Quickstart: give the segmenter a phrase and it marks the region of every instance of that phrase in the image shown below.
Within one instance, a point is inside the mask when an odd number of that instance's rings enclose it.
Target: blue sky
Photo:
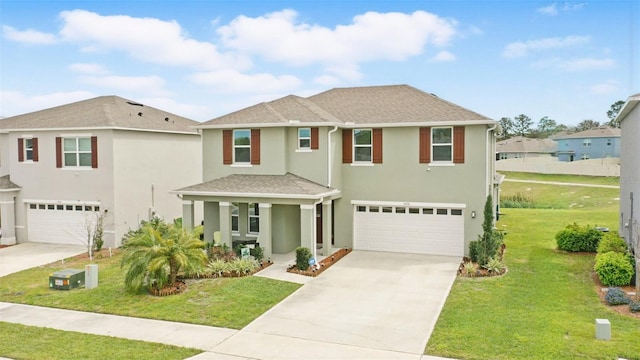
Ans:
[[[395,84],[408,84],[495,119],[525,114],[537,122],[543,115],[570,126],[586,119],[607,122],[606,112],[612,104],[640,91],[640,0],[559,2],[549,1],[251,1],[30,1],[0,0],[0,116],[7,117],[101,95],[117,95],[203,122],[256,103],[291,94],[306,96],[337,87]]]

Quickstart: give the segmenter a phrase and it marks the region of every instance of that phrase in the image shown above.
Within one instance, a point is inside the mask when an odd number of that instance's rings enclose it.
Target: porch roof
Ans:
[[[291,173],[283,175],[257,175],[235,174],[179,189],[172,192],[181,195],[204,196],[229,197],[254,198],[278,198],[301,199],[318,199],[323,197],[339,195],[340,191],[314,182]]]
[[[6,175],[1,177],[0,178],[0,191],[17,191],[21,189],[21,187],[10,181],[10,175]]]

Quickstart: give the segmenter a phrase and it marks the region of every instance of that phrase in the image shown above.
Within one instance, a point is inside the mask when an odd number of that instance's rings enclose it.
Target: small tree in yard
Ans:
[[[483,233],[478,236],[478,240],[470,242],[470,256],[473,261],[483,266],[487,264],[491,258],[495,258],[503,241],[503,235],[498,230],[494,229],[493,212],[493,204],[491,195],[488,195],[484,208]]]
[[[135,291],[144,287],[161,289],[166,285],[175,284],[179,271],[193,272],[197,271],[205,266],[207,258],[204,249],[205,244],[190,232],[173,224],[163,227],[155,227],[148,222],[141,230],[128,238],[121,266],[129,266],[125,276],[125,285],[127,289]]]
[[[93,214],[85,216],[85,220],[82,224],[82,237],[86,239],[84,242],[87,247],[87,252],[90,260],[93,260],[94,251],[100,251],[104,243],[103,237],[104,233],[104,228],[107,215],[106,209],[104,212],[95,212],[95,217],[94,219]]]

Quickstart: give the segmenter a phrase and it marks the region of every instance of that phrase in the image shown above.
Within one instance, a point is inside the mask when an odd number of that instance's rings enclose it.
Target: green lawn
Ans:
[[[546,184],[511,182],[503,182],[501,186],[501,199],[507,199],[512,196],[520,194],[529,199],[533,202],[533,207],[541,209],[598,209],[604,212],[617,212],[619,207],[619,198],[620,194],[618,189],[586,187],[576,186],[563,186]],[[575,177],[574,182],[584,182],[584,177]]]
[[[202,350],[183,348],[160,344],[130,340],[43,328],[10,323],[0,322],[0,356],[16,359],[24,359],[37,360],[54,359],[59,360],[94,359],[127,360],[139,358],[162,360],[181,360],[202,353]]]
[[[76,310],[182,322],[238,329],[244,327],[254,319],[298,289],[301,285],[292,283],[258,277],[226,278],[189,281],[187,290],[181,294],[164,297],[154,297],[145,293],[133,294],[125,291],[123,282],[124,270],[120,268],[121,254],[110,258],[97,259],[99,270],[99,287],[92,289],[76,289],[68,291],[48,289],[48,275],[56,271],[67,268],[83,269],[88,260],[71,259],[64,264],[57,263],[42,267],[27,270],[0,278],[0,301],[19,303]]]
[[[593,208],[568,210],[516,209],[502,209],[505,214],[496,226],[507,231],[505,261],[509,272],[502,277],[478,279],[460,278],[456,280],[426,349],[425,354],[465,359],[612,359],[619,358],[640,359],[640,320],[620,316],[600,303],[592,277],[594,255],[571,254],[555,251],[554,234],[569,223],[596,224],[617,230],[617,212]],[[595,318],[609,318],[612,328],[612,341],[595,340]]]
[[[545,181],[558,182],[577,183],[607,185],[619,185],[620,183],[619,177],[588,176],[569,175],[559,174],[542,174],[519,172],[504,172],[500,171],[500,173],[505,175],[507,179],[531,180],[536,181]]]

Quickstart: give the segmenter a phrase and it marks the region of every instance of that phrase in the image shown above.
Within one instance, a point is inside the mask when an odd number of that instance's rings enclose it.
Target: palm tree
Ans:
[[[125,251],[122,261],[121,267],[129,265],[125,278],[125,288],[135,291],[145,286],[161,289],[166,285],[174,285],[178,274],[181,270],[192,271],[197,270],[205,266],[207,258],[204,252],[204,242],[198,239],[193,233],[173,224],[163,227],[155,227],[151,224],[146,224],[141,230],[127,240]]]

